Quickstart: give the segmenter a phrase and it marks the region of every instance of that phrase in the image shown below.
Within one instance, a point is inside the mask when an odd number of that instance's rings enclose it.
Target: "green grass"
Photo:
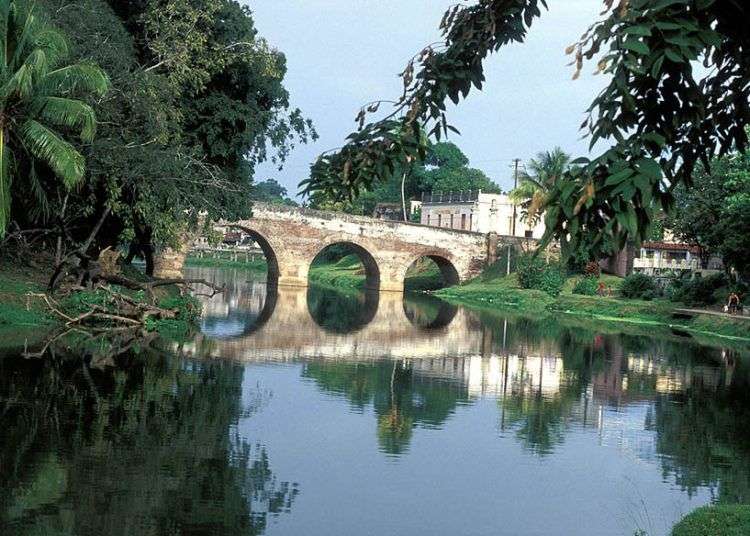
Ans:
[[[311,267],[308,276],[311,282],[333,288],[350,289],[364,288],[366,278],[364,272],[364,268],[356,255],[348,255],[335,262],[319,261],[315,261]]]
[[[689,320],[676,320],[672,314],[680,305],[664,300],[643,301],[611,297],[589,296],[573,294],[572,290],[579,276],[570,278],[565,284],[559,296],[553,297],[541,291],[521,289],[514,273],[508,276],[489,279],[477,278],[462,285],[437,291],[436,295],[449,301],[475,307],[518,311],[539,316],[577,317],[602,323],[631,324],[664,328],[670,330],[675,328],[686,331],[698,336],[719,336],[744,342],[750,341],[750,325],[747,321],[704,315],[699,315]],[[601,279],[616,294],[622,280],[614,276],[603,275]]]
[[[192,256],[188,257],[185,262],[185,266],[200,267],[229,268],[242,269],[252,271],[265,272],[267,268],[266,260],[262,258],[257,258],[245,261],[243,254],[238,254],[237,260],[233,260],[231,255],[225,254],[216,258],[212,257],[203,257],[203,258]]]
[[[750,535],[750,505],[719,505],[699,508],[688,515],[673,528],[671,536],[745,536]]]
[[[48,273],[42,268],[18,267],[11,263],[0,263],[0,348],[11,349],[45,340],[51,331],[62,326],[62,320],[51,313],[40,298],[27,296],[31,293],[45,293]],[[192,329],[195,321],[200,313],[200,303],[192,296],[181,296],[176,289],[164,287],[157,291],[160,306],[178,310],[177,318],[155,321],[146,326],[148,330],[156,331],[172,339],[172,334],[182,335]],[[85,290],[76,292],[60,301],[63,312],[71,317],[90,310],[92,304],[106,305],[109,295],[102,291],[91,291]],[[143,274],[126,267],[124,273],[132,279],[143,279]],[[142,293],[118,289],[134,297]]]
[[[46,277],[38,270],[30,268],[20,268],[12,263],[1,263],[0,268],[0,347],[5,348],[23,347],[24,343],[32,343],[43,339],[47,332],[55,326],[56,321],[47,311],[38,298],[27,297],[28,292],[39,293],[44,292]]]
[[[31,271],[20,270],[10,266],[2,265],[0,269],[0,327],[33,327],[49,325],[52,320],[45,312],[38,299],[28,297],[27,293],[40,293],[44,291],[44,284],[38,274]]]

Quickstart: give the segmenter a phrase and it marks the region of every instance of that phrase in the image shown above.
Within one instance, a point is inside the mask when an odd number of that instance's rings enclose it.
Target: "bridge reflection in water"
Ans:
[[[321,288],[281,288],[268,291],[262,282],[249,282],[243,287],[212,298],[204,298],[204,315],[201,332],[193,343],[182,349],[189,355],[217,357],[243,361],[288,360],[316,357],[357,359],[396,358],[401,359],[481,353],[482,340],[475,337],[481,326],[478,317],[440,300],[426,296],[406,297],[396,293],[361,292],[344,294]]]
[[[204,299],[204,318],[201,332],[192,342],[181,346],[182,355],[203,358],[208,357],[247,362],[287,362],[325,359],[343,361],[397,360],[405,363],[419,376],[459,382],[467,397],[484,396],[500,397],[511,392],[521,396],[556,396],[570,386],[571,382],[586,384],[581,397],[580,419],[585,423],[600,420],[589,400],[618,404],[635,400],[627,382],[646,373],[656,392],[681,392],[696,382],[712,390],[731,383],[735,363],[718,355],[712,361],[726,363],[723,368],[713,366],[688,368],[664,366],[663,357],[678,349],[683,355],[692,353],[683,341],[664,342],[658,354],[650,356],[628,350],[630,341],[621,337],[602,337],[586,330],[565,328],[555,322],[541,323],[523,319],[484,318],[482,313],[456,307],[428,295],[403,295],[395,293],[357,292],[346,294],[318,287],[277,289],[269,292],[255,273],[207,270],[195,274],[228,286],[228,293]],[[696,346],[694,350],[703,357],[710,351]],[[605,355],[607,366],[592,366]]]

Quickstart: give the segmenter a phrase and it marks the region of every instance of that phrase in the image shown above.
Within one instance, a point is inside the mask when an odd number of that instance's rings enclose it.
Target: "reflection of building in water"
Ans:
[[[486,357],[476,355],[457,358],[427,359],[413,360],[412,365],[415,373],[443,377],[460,380],[466,386],[468,395],[474,397],[490,396],[499,397],[508,390],[518,393],[532,393],[546,395],[554,395],[559,391],[563,381],[563,360],[558,356],[529,356],[523,357],[516,355],[501,356],[493,354]]]

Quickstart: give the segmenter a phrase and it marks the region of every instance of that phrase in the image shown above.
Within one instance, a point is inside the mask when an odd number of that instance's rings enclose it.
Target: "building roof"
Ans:
[[[688,251],[696,254],[700,254],[701,250],[699,247],[683,243],[676,243],[660,241],[652,241],[648,242],[644,242],[642,246],[644,249],[648,249],[670,251]]]

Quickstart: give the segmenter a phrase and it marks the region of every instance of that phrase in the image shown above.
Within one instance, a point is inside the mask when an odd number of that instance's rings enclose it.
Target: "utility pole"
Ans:
[[[511,235],[515,237],[516,235],[517,206],[514,200],[513,205],[513,216],[511,228]],[[513,160],[514,170],[514,191],[518,186],[518,179],[519,165],[521,160],[517,158]]]

